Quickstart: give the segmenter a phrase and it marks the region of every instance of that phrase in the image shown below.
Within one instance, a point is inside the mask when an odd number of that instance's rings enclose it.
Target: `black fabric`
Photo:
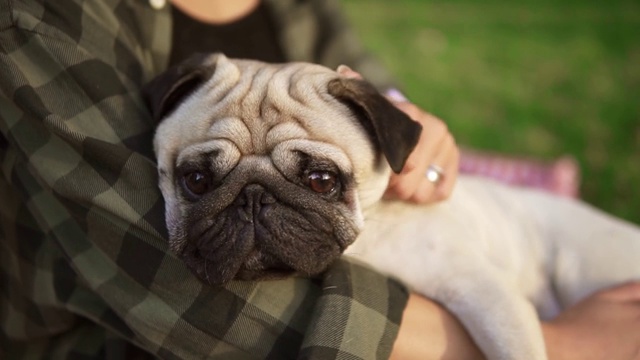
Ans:
[[[173,24],[172,46],[170,57],[170,65],[176,64],[186,59],[194,53],[199,52],[222,52],[229,57],[251,59],[274,63],[285,61],[284,53],[279,43],[275,26],[266,6],[262,2],[256,9],[246,16],[232,23],[220,25],[206,23],[194,19],[180,10],[176,6],[172,7]]]

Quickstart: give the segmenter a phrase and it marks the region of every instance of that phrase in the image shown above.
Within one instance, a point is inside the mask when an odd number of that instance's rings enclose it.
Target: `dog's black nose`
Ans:
[[[248,222],[252,222],[256,216],[260,215],[264,210],[266,205],[272,204],[276,202],[276,198],[261,185],[257,184],[249,184],[243,188],[241,194],[237,197],[236,202],[239,211],[238,212],[241,219]]]

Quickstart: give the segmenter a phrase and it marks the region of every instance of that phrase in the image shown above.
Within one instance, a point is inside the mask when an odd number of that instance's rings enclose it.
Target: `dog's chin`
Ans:
[[[275,280],[282,279],[290,277],[297,274],[298,272],[291,268],[274,269],[257,270],[253,270],[242,267],[236,275],[234,279],[238,280],[247,281],[252,281]]]
[[[181,258],[194,275],[206,284],[218,286],[223,285],[233,280],[250,281],[273,280],[282,279],[296,275],[300,275],[308,277],[317,275],[323,271],[328,265],[327,259],[321,263],[314,263],[311,267],[308,261],[303,264],[298,264],[288,265],[275,256],[267,254],[254,250],[248,255],[244,257],[237,257],[233,258],[227,257],[222,261],[218,258],[205,258],[195,246],[187,246],[183,252]],[[340,251],[336,251],[329,261],[333,261],[340,255]]]

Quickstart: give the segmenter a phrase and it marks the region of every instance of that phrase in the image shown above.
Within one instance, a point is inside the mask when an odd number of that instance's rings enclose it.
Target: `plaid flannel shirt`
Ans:
[[[257,359],[320,358],[361,359],[388,358],[408,295],[405,287],[354,262],[339,260],[319,279],[294,278],[264,282],[233,282],[224,287],[208,287],[196,280],[179,259],[167,250],[162,203],[151,146],[154,125],[139,96],[139,87],[164,69],[170,48],[171,21],[167,7],[157,10],[142,0],[0,0],[0,338],[0,358],[191,358]],[[293,60],[317,61],[332,66],[343,61],[364,72],[382,87],[390,81],[365,54],[330,1],[273,0],[271,4],[287,55]]]

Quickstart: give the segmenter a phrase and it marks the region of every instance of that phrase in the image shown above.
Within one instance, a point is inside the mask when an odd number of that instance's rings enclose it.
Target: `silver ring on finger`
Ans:
[[[426,172],[426,177],[428,181],[436,185],[441,182],[444,176],[444,170],[440,167],[436,165],[432,164],[430,164]]]

